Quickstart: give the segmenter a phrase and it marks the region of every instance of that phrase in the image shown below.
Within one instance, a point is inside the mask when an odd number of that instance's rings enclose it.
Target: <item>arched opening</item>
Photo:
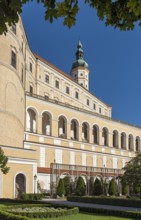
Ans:
[[[24,175],[21,173],[17,174],[17,175],[15,179],[15,198],[21,198],[21,195],[24,193],[26,193],[26,179],[25,175]]]
[[[59,137],[63,138],[67,138],[67,121],[65,117],[64,116],[60,116],[59,119],[58,123],[58,127],[59,135],[58,133]]]
[[[118,140],[118,131],[114,130],[113,133],[113,146],[114,148],[118,148],[119,145]]]
[[[79,135],[78,134],[78,127],[79,129],[78,125],[78,121],[74,119],[71,121],[71,139],[74,140],[78,140]]]
[[[108,133],[109,133],[107,128],[105,126],[102,130],[102,136],[103,144],[104,146],[108,146]]]
[[[51,135],[51,117],[49,113],[45,112],[42,114],[42,134],[47,135]]]
[[[36,114],[34,110],[29,108],[27,111],[27,122],[26,126],[28,131],[36,133],[37,132],[36,128],[37,130],[36,119]]]
[[[85,142],[89,142],[89,127],[87,123],[85,121],[82,125],[82,141]]]
[[[121,149],[126,149],[126,135],[123,131],[121,134]]]
[[[140,152],[140,139],[137,135],[135,142],[136,148],[136,152]]]
[[[93,137],[93,143],[95,144],[99,144],[99,128],[96,124],[95,126],[94,124],[92,133]]]
[[[134,147],[133,144],[133,135],[130,134],[128,138],[128,147],[129,151],[133,151]]]

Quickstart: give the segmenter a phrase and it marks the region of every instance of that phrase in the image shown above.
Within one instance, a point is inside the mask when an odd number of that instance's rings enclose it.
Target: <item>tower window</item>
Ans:
[[[30,61],[29,67],[31,73],[32,71],[32,63]]]
[[[87,99],[87,104],[89,107],[89,99]]]
[[[12,49],[11,56],[11,64],[15,69],[16,67],[16,54]]]
[[[33,94],[33,88],[30,84],[30,94]]]
[[[70,92],[69,88],[70,87],[66,86],[66,93],[69,94]]]
[[[49,83],[49,77],[46,73],[45,75],[45,82],[48,83]]]
[[[23,67],[21,70],[21,81],[23,84],[23,78],[24,80],[23,75]]]
[[[80,76],[83,76],[83,73],[81,73]]]
[[[59,81],[57,80],[55,80],[55,87],[59,89]]]
[[[75,94],[75,98],[78,99],[79,99],[79,94],[76,90]]]
[[[93,109],[96,110],[96,104],[93,104]]]
[[[16,24],[13,24],[12,27],[12,31],[15,35],[16,33]]]

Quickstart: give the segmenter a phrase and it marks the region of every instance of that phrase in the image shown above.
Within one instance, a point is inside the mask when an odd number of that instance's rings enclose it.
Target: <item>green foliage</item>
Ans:
[[[94,188],[93,190],[94,186],[94,177],[90,177],[89,184],[89,194],[92,195],[93,195],[93,192]]]
[[[103,191],[102,189],[102,185],[100,180],[97,178],[96,178],[94,182],[93,193],[95,195],[101,195]]]
[[[121,30],[132,30],[134,27],[136,22],[138,22],[139,26],[141,26],[141,1],[129,0],[115,0],[117,1],[110,0],[106,1],[98,0],[84,0],[84,3],[89,4],[90,7],[96,10],[98,18],[101,20],[104,20],[106,26],[110,25]],[[76,17],[78,13],[79,9],[78,0],[65,0],[61,1],[53,0],[53,1],[35,0],[39,3],[42,3],[45,9],[45,20],[47,20],[52,23],[53,21],[57,19],[62,18],[63,22],[63,24],[69,27],[69,28],[76,23]],[[6,24],[10,25],[15,24],[18,20],[18,14],[21,14],[22,10],[22,6],[26,3],[33,0],[2,0],[4,1],[0,1],[0,34],[5,33],[6,33],[7,29],[7,25]]]
[[[96,204],[110,205],[117,206],[130,207],[141,208],[141,201],[138,199],[131,199],[116,197],[118,198],[114,197],[114,198],[102,196],[100,197],[92,196],[94,197],[84,196],[86,197],[74,196],[71,196],[67,197],[67,199],[68,201],[77,202],[89,203]]]
[[[21,199],[24,200],[41,200],[43,198],[43,194],[39,193],[24,193],[21,195]]]
[[[77,180],[76,187],[76,195],[80,196],[84,196],[86,192],[86,185],[83,178],[80,176],[79,176]]]
[[[63,180],[65,189],[65,196],[68,196],[70,193],[70,183],[71,185],[70,180],[70,176],[65,176]]]
[[[7,158],[4,154],[4,152],[0,146],[0,170],[1,170],[3,174],[7,174],[8,173],[10,168],[6,166],[8,161],[8,156]]]
[[[141,153],[140,153],[135,156],[137,157],[132,158],[125,166],[124,168],[123,168],[125,172],[124,173],[123,177],[122,178],[125,183],[131,186],[132,186],[132,185],[140,188],[140,199],[141,197]]]
[[[122,195],[127,195],[128,191],[128,187],[125,181],[123,181],[121,182],[122,188]]]
[[[63,179],[60,179],[57,187],[57,191],[56,192],[58,196],[63,197],[61,196],[65,195],[65,190],[64,183]]]
[[[115,195],[116,189],[116,184],[114,179],[112,179],[109,184],[109,195]]]

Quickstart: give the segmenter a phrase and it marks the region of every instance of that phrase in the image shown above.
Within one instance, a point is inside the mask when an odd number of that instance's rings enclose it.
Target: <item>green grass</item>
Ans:
[[[132,220],[134,219],[124,218],[110,216],[106,216],[98,215],[92,214],[94,215],[90,214],[86,214],[78,213],[80,214],[72,215],[63,217],[51,218],[48,219],[52,220]],[[39,218],[33,218],[30,220],[47,220],[47,218],[41,218],[43,219]]]

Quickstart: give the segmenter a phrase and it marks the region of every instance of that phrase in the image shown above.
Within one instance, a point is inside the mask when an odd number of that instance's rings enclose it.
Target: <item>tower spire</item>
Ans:
[[[87,89],[88,89],[89,85],[89,71],[87,62],[84,59],[84,55],[83,46],[80,40],[79,40],[77,45],[77,49],[75,54],[76,56],[76,60],[73,62],[71,70],[71,74],[74,79],[82,86]]]

